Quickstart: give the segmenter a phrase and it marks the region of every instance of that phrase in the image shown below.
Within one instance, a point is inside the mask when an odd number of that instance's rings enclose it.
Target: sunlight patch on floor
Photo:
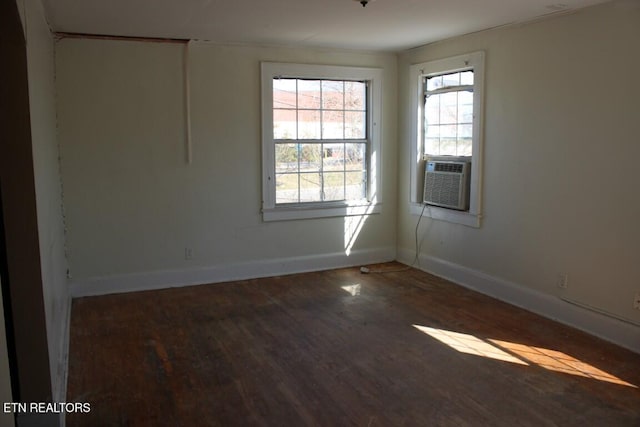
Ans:
[[[360,295],[361,291],[361,285],[359,284],[356,284],[352,285],[342,286],[341,288],[348,293],[353,296],[357,296]]]
[[[638,387],[619,378],[562,352],[543,348],[514,343],[505,341],[489,339],[489,341],[539,366],[549,370],[585,377],[631,387],[638,388]]]
[[[415,328],[460,352],[518,364],[524,365],[528,365],[526,362],[472,335],[455,332],[439,329],[431,328],[413,324]]]
[[[427,327],[413,324],[415,328],[456,350],[460,352],[528,366],[532,364],[549,370],[598,380],[635,388],[638,387],[576,358],[559,351],[494,339],[483,340],[472,335],[440,329]]]

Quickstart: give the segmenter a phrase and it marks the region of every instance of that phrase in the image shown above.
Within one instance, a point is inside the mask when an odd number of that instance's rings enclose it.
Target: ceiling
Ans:
[[[551,0],[371,0],[365,8],[356,0],[81,0],[43,0],[51,28],[56,32],[117,36],[206,40],[218,43],[258,44],[356,49],[382,51],[397,51],[460,35],[507,24],[527,21],[556,13],[562,13],[603,2],[608,0],[562,0],[560,4]]]

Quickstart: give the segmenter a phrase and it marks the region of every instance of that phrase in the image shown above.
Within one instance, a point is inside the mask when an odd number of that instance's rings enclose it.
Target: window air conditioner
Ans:
[[[425,204],[460,210],[469,210],[469,194],[470,172],[471,165],[470,158],[466,157],[427,157],[426,162],[424,186],[424,202]]]

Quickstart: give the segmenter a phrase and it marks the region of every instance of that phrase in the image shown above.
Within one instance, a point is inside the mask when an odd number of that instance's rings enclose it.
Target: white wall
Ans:
[[[53,398],[58,401],[64,401],[66,385],[66,361],[70,299],[67,284],[63,217],[56,118],[54,43],[40,0],[27,0],[17,2],[22,10],[23,24],[26,33],[31,130],[32,138],[41,266],[45,307]]]
[[[396,55],[361,52],[216,45],[207,43],[193,43],[190,52],[190,71],[193,153],[193,164],[186,164],[183,77],[184,44],[66,38],[56,44],[58,108],[69,261],[75,295],[232,279],[395,259],[396,118]],[[260,61],[292,62],[379,67],[384,69],[383,144],[383,213],[367,218],[349,257],[345,253],[345,231],[357,228],[359,217],[263,223],[261,218]],[[186,247],[193,249],[193,260],[184,260]]]
[[[585,9],[573,14],[524,25],[487,31],[410,50],[401,54],[398,68],[400,117],[399,126],[399,250],[402,259],[411,261],[414,254],[414,230],[417,218],[408,211],[410,123],[408,74],[410,64],[481,50],[486,51],[486,65],[484,141],[484,218],[479,229],[424,219],[423,265],[440,266],[444,271],[464,273],[459,276],[493,278],[495,283],[507,284],[541,295],[564,297],[640,324],[640,311],[632,309],[632,298],[640,290],[640,224],[640,192],[637,187],[640,152],[640,87],[637,83],[640,72],[640,8],[637,2],[621,1]],[[569,288],[564,292],[556,286],[557,274],[569,273]],[[635,328],[629,336],[640,342],[640,329]],[[611,328],[600,335],[616,334]]]

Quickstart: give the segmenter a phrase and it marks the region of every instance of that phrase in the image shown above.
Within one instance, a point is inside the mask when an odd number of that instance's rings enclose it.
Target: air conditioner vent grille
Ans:
[[[435,171],[438,172],[462,173],[464,165],[460,163],[436,163],[435,166]]]
[[[427,182],[426,181],[425,199],[434,204],[452,206],[459,206],[459,190],[461,182],[461,175],[437,174],[429,173],[426,178]]]

